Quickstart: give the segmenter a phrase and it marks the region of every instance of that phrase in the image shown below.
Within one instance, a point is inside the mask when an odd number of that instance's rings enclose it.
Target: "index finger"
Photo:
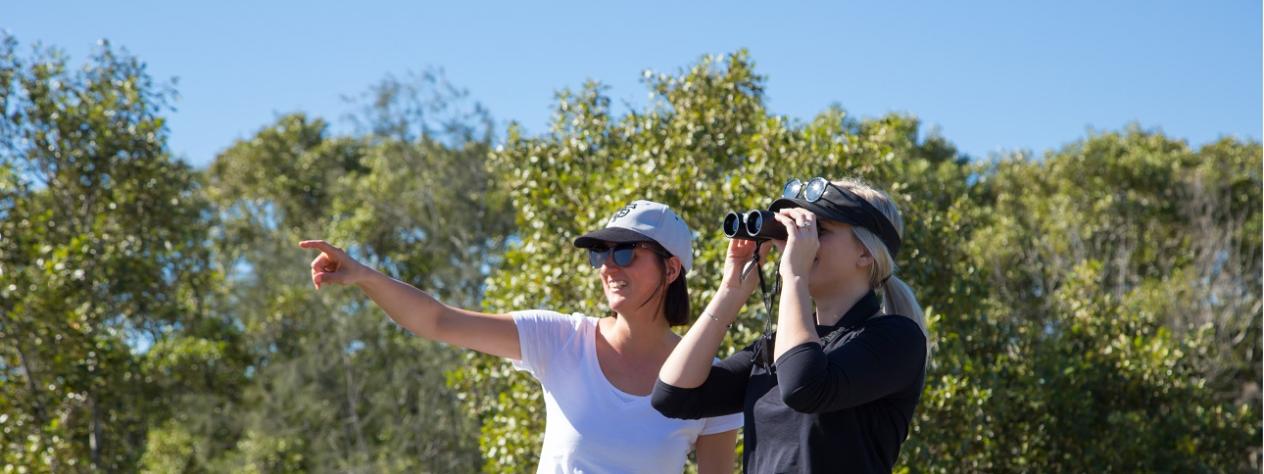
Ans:
[[[772,216],[783,225],[789,230],[794,227],[797,227],[797,222],[789,209],[783,209]]]
[[[323,240],[306,240],[299,242],[299,247],[307,249],[316,249],[323,252],[336,254],[341,253],[341,250]]]
[[[781,215],[793,218],[796,216],[805,217],[813,213],[807,209],[795,207],[790,208],[784,208],[778,211],[776,215]]]

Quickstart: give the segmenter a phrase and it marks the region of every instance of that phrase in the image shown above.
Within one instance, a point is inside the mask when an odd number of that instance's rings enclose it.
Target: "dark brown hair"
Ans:
[[[663,300],[664,315],[670,327],[689,324],[690,304],[685,279],[687,271],[682,265],[676,279],[667,285],[667,290]],[[655,241],[644,241],[659,258],[663,271],[659,284],[665,283],[667,262],[673,255]]]
[[[685,281],[687,270],[682,267],[680,273],[674,281],[668,286],[666,296],[664,302],[664,312],[667,320],[670,326],[686,325],[689,321],[690,307],[690,302]]]

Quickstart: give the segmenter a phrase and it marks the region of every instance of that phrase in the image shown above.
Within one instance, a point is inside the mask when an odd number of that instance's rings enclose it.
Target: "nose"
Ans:
[[[600,268],[600,274],[603,276],[609,276],[621,274],[624,269],[615,264],[613,252],[608,252],[606,255]]]
[[[614,274],[620,270],[618,266],[613,263],[613,254],[608,254],[602,264],[600,268],[600,273],[603,275],[610,275]]]

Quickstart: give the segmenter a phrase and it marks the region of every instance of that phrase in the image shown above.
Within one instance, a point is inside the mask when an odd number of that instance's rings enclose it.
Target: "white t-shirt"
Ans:
[[[551,311],[535,310],[512,313],[519,334],[522,360],[513,362],[515,368],[531,373],[543,386],[547,414],[545,434],[537,473],[658,473],[681,472],[697,437],[742,428],[742,413],[698,420],[667,419],[651,406],[649,396],[637,396],[625,393],[613,386],[601,371],[596,354],[596,329],[598,319],[579,315],[570,316]]]

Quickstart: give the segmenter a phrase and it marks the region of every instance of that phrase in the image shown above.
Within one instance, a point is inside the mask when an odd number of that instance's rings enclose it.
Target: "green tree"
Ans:
[[[104,43],[80,71],[54,48],[18,54],[16,38],[0,39],[0,462],[32,471],[301,472],[520,471],[534,469],[544,418],[539,387],[502,360],[455,350],[406,334],[354,289],[312,292],[298,239],[324,237],[348,246],[356,257],[453,304],[501,311],[539,307],[597,315],[607,313],[596,280],[571,241],[633,198],[668,202],[695,228],[695,270],[688,278],[695,309],[707,302],[717,284],[725,240],[717,228],[725,212],[766,206],[787,178],[859,176],[890,192],[905,213],[908,243],[898,270],[926,308],[934,346],[925,394],[897,469],[903,472],[1014,471],[1259,471],[1260,461],[1262,160],[1260,143],[1226,138],[1192,151],[1185,142],[1136,127],[1094,134],[1036,159],[1023,154],[974,163],[909,115],[857,120],[833,105],[805,123],[773,115],[764,108],[764,83],[746,52],[704,59],[676,74],[645,74],[654,101],[643,109],[615,116],[599,83],[560,93],[550,131],[530,138],[513,125],[498,148],[488,112],[435,71],[383,81],[359,97],[353,135],[333,136],[324,120],[287,114],[225,150],[203,174],[169,158],[163,114],[175,91],[150,79],[140,61]],[[726,340],[721,356],[753,340],[764,325],[761,305],[749,304]]]
[[[979,279],[987,291],[970,317],[943,320],[938,331],[940,380],[928,389],[908,458],[912,470],[946,472],[965,470],[1035,471],[1142,471],[1213,472],[1258,470],[1260,338],[1260,145],[1225,139],[1193,152],[1182,142],[1134,127],[1124,131],[1093,135],[1035,161],[1020,155],[981,165],[977,180],[979,228],[966,241],[970,258],[961,261],[957,274]]]
[[[172,391],[211,388],[218,354],[188,354],[177,372],[152,369],[173,367],[153,359],[164,351],[146,351],[146,347],[176,347],[222,324],[206,315],[207,289],[218,277],[208,269],[206,203],[199,199],[197,176],[185,165],[169,158],[163,113],[173,91],[152,81],[140,61],[103,43],[80,70],[69,70],[66,57],[59,50],[36,48],[29,57],[19,56],[15,37],[0,37],[0,103],[4,111],[0,135],[0,266],[0,427],[0,462],[40,471],[133,470],[139,459],[148,427],[168,414]]]
[[[284,472],[322,470],[378,472],[461,471],[480,464],[474,436],[476,424],[459,410],[457,395],[444,385],[443,370],[460,363],[455,351],[400,330],[363,296],[353,289],[316,293],[311,289],[306,264],[313,256],[295,247],[298,240],[321,237],[349,245],[358,257],[400,279],[430,290],[452,304],[471,306],[480,301],[480,287],[512,224],[503,199],[487,193],[490,182],[484,167],[491,137],[490,120],[477,104],[466,114],[461,94],[435,73],[404,83],[389,77],[369,91],[358,119],[361,136],[332,137],[324,121],[295,114],[285,116],[222,153],[209,168],[209,192],[221,215],[217,238],[221,266],[228,275],[227,310],[240,318],[254,361],[235,419],[234,445],[197,465],[212,471]],[[190,458],[198,436],[174,436],[175,442],[151,438],[151,445],[170,454],[153,460],[154,471]],[[444,112],[443,127],[431,126],[429,111]]]
[[[856,121],[834,106],[804,124],[771,115],[763,108],[763,81],[744,52],[722,58],[706,58],[676,76],[647,73],[646,81],[656,100],[646,109],[615,117],[600,84],[560,93],[553,128],[545,135],[525,138],[514,127],[492,161],[498,182],[511,190],[520,238],[488,281],[486,308],[498,311],[538,307],[603,315],[600,294],[571,238],[602,224],[609,213],[636,197],[659,200],[674,206],[696,231],[694,274],[689,277],[694,307],[702,307],[716,285],[725,241],[717,228],[724,211],[766,206],[788,177],[857,176],[890,191],[905,213],[909,244],[899,271],[927,309],[934,348],[926,392],[899,468],[905,471],[1237,470],[1257,465],[1249,443],[1259,437],[1258,412],[1259,332],[1259,145],[1226,140],[1195,152],[1159,134],[1136,131],[1095,136],[1036,162],[1021,156],[994,163],[972,164],[936,133],[923,135],[915,118],[896,115]],[[468,409],[483,420],[481,444],[489,471],[527,471],[535,464],[544,418],[537,384],[499,360],[471,355],[469,367],[451,374],[451,382],[470,394]],[[750,342],[762,326],[760,305],[748,305],[721,353]]]
[[[797,123],[769,114],[763,106],[764,81],[744,51],[724,57],[707,57],[677,76],[646,73],[646,82],[656,101],[646,109],[615,118],[601,86],[589,83],[580,92],[561,92],[551,132],[539,137],[524,137],[513,127],[504,146],[492,155],[498,183],[510,189],[518,225],[518,240],[489,280],[485,307],[498,311],[539,307],[597,315],[606,313],[598,286],[582,254],[569,243],[574,237],[602,225],[611,213],[635,198],[663,201],[676,209],[695,231],[695,271],[688,276],[693,308],[701,308],[717,286],[726,242],[718,226],[726,211],[767,206],[789,177],[857,176],[893,190],[911,222],[904,274],[925,299],[949,307],[965,304],[959,287],[950,280],[951,262],[962,257],[954,246],[939,244],[964,231],[967,222],[954,215],[969,204],[965,183],[969,169],[948,143],[934,135],[921,140],[916,119],[895,115],[864,121],[850,120],[840,108],[829,108],[809,123]],[[452,383],[471,394],[470,412],[483,419],[481,444],[489,471],[525,471],[534,467],[544,420],[538,384],[497,359],[471,356],[470,368],[452,373]],[[721,352],[731,351],[752,341],[763,326],[760,305],[748,305]]]

